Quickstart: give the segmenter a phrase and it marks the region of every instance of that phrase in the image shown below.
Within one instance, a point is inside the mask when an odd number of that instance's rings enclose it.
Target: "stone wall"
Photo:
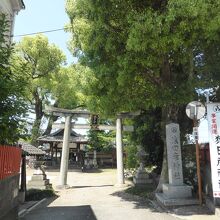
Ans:
[[[16,219],[18,214],[17,210],[19,201],[18,202],[19,183],[19,174],[12,176],[6,178],[2,180],[0,180],[0,220],[11,220]]]

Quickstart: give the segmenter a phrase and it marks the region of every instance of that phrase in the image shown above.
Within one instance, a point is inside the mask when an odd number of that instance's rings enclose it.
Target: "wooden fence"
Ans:
[[[21,157],[21,153],[22,151],[20,147],[8,146],[1,146],[0,144],[0,180],[1,180],[9,176],[11,176],[19,173],[20,169]]]

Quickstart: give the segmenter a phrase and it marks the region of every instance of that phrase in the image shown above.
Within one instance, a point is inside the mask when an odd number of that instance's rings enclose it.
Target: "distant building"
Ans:
[[[25,6],[23,0],[0,0],[0,13],[6,14],[7,15],[10,27],[9,28],[9,37],[13,35],[14,23],[15,19],[15,15],[18,14],[19,11],[25,8]]]

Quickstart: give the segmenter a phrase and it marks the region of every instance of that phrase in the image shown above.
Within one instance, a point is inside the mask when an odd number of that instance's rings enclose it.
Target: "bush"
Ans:
[[[44,198],[52,197],[56,195],[53,189],[47,189],[43,190],[37,189],[29,189],[26,194],[25,199],[27,201],[35,201],[40,200]]]
[[[127,145],[125,149],[126,153],[126,158],[125,165],[127,169],[136,168],[138,164],[137,155],[136,157],[137,151],[137,147],[133,145],[129,145],[128,147]]]

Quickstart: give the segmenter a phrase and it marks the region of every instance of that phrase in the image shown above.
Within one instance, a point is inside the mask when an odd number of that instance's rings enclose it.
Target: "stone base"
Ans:
[[[162,185],[163,193],[167,198],[172,199],[189,198],[193,197],[192,196],[192,190],[191,186],[185,185],[176,186],[174,185],[168,184],[164,184]]]
[[[48,189],[52,187],[53,186],[49,183],[49,179],[47,179],[45,174],[34,174],[29,182],[28,181],[27,188],[30,189]]]
[[[141,170],[139,168],[136,174],[133,179],[134,184],[137,186],[146,186],[144,185],[149,184],[153,182],[153,180],[149,178],[149,177],[148,173],[144,170]]]
[[[167,197],[164,193],[156,193],[156,198],[158,202],[164,206],[176,206],[193,205],[199,205],[199,200],[191,198],[179,198],[171,199]]]
[[[65,185],[58,185],[57,184],[56,189],[62,190],[69,189],[71,187],[67,184]]]
[[[24,203],[25,201],[25,192],[23,191],[19,191],[18,198],[19,199],[19,203]]]

